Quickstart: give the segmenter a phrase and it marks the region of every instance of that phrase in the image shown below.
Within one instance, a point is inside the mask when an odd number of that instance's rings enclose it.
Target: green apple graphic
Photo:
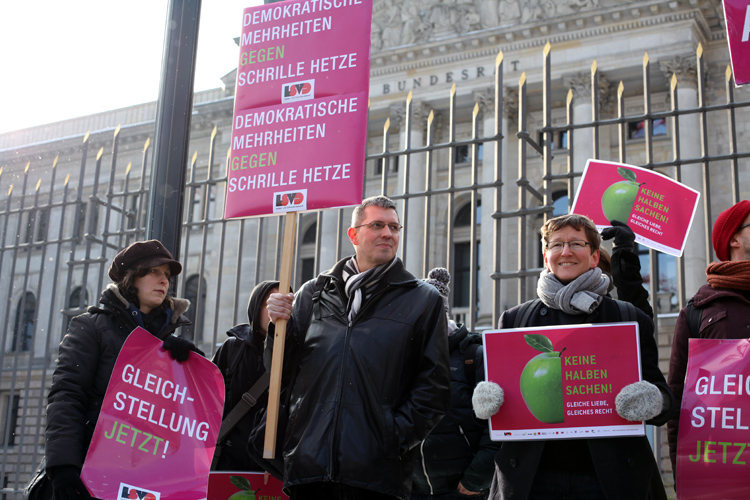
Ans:
[[[541,353],[528,361],[521,374],[520,381],[520,389],[525,403],[530,412],[540,421],[548,424],[564,422],[564,406],[563,399],[561,354],[565,349],[559,352],[554,351],[552,343],[546,336],[539,334],[528,334],[523,336],[527,344]]]
[[[260,489],[253,491],[250,483],[245,477],[239,476],[230,476],[230,482],[237,487],[242,490],[236,493],[235,493],[228,498],[228,500],[256,500],[256,493],[260,491]]]
[[[636,175],[633,171],[622,167],[617,167],[617,173],[626,180],[615,182],[605,190],[602,196],[602,209],[605,216],[609,221],[616,220],[627,223],[635,201],[639,191],[640,184],[637,182]]]

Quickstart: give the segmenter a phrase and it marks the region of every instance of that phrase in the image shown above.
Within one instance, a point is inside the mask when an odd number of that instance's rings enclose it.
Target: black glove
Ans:
[[[632,252],[634,251],[635,234],[630,227],[619,221],[614,220],[610,221],[612,227],[604,228],[601,233],[602,239],[607,240],[614,238],[614,247]]]
[[[54,500],[87,500],[92,499],[92,497],[80,478],[80,472],[76,466],[58,466],[48,468],[47,471],[52,482],[54,495]]]
[[[205,357],[205,353],[195,346],[196,345],[189,340],[171,335],[164,340],[163,347],[170,352],[171,357],[179,362],[183,362],[188,359],[190,351],[193,351]]]

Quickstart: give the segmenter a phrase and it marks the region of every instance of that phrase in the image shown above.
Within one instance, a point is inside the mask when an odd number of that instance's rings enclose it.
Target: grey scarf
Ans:
[[[384,274],[394,266],[400,260],[397,256],[388,262],[370,269],[364,272],[360,272],[357,264],[356,255],[347,261],[342,272],[342,277],[345,283],[345,292],[349,300],[350,308],[348,318],[351,321],[357,314]]]
[[[564,311],[566,313],[576,315],[589,314],[596,309],[608,291],[610,280],[609,276],[603,273],[600,268],[596,267],[584,273],[568,284],[563,284],[556,278],[554,274],[545,269],[541,272],[537,287],[537,295],[546,306]]]

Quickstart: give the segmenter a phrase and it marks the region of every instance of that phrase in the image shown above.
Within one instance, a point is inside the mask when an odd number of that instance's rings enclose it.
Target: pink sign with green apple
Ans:
[[[229,471],[231,472],[211,472],[209,479],[207,500],[282,500],[290,498],[283,491],[283,482],[270,475],[260,472]]]
[[[504,389],[505,401],[499,412],[490,419],[491,440],[539,440],[644,435],[644,424],[626,421],[615,412],[615,398],[623,387],[641,379],[640,362],[640,349],[637,323],[613,323],[604,325],[586,325],[498,330],[484,333],[486,379],[497,383]]]
[[[699,192],[657,172],[630,165],[589,159],[583,173],[571,212],[587,216],[593,220],[599,230],[611,226],[611,221],[616,220],[627,224],[634,232],[638,243],[674,256],[681,256],[698,206]]]
[[[140,327],[130,333],[116,361],[81,474],[82,479],[94,497],[107,500],[133,499],[150,500],[201,500],[206,498],[210,466],[215,448],[222,417],[224,398],[224,383],[220,370],[206,358],[191,352],[187,361],[179,363],[162,347],[164,343]]]
[[[690,339],[684,389],[680,413],[677,446],[676,475],[677,496],[681,500],[746,500],[750,491],[750,476],[746,473],[750,460],[750,445],[747,440],[750,429],[750,342],[746,339]]]

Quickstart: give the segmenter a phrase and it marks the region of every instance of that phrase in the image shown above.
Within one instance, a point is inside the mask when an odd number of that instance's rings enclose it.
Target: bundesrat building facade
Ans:
[[[404,226],[399,254],[412,273],[422,278],[432,267],[447,267],[451,273],[452,314],[475,330],[491,328],[502,311],[532,297],[542,262],[538,231],[546,218],[569,211],[585,162],[592,157],[654,169],[699,190],[702,197],[681,259],[639,247],[643,278],[655,308],[661,364],[666,373],[676,313],[705,281],[704,268],[714,258],[709,234],[716,215],[736,201],[749,198],[750,91],[733,84],[722,5],[712,0],[460,0],[453,2],[434,0],[374,0],[368,136],[364,197],[384,193],[396,199]],[[157,103],[151,102],[0,135],[0,323],[3,327],[0,390],[0,454],[3,494],[17,495],[43,452],[44,408],[57,348],[70,318],[95,302],[108,281],[105,273],[117,249],[143,238]],[[190,299],[192,326],[182,331],[211,356],[232,325],[246,321],[248,295],[258,281],[278,278],[283,228],[280,217],[224,221],[223,216],[236,72],[228,67],[220,88],[196,93],[194,97],[180,256],[184,271],[175,284],[175,293]],[[293,287],[354,252],[345,235],[352,208],[301,214],[297,225]],[[668,485],[672,474],[660,429],[650,431]]]

